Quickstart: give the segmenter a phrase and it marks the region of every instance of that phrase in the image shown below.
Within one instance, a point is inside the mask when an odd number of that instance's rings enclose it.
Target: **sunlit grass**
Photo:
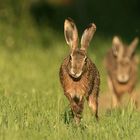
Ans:
[[[30,43],[26,46],[19,49],[18,47],[14,48],[10,48],[2,44],[0,47],[0,116],[0,140],[60,140],[67,140],[71,139],[76,140],[91,140],[95,139],[104,140],[115,140],[125,139],[129,140],[133,139],[138,140],[140,135],[139,136],[140,126],[140,113],[129,106],[120,110],[109,111],[105,113],[101,113],[99,122],[96,121],[87,107],[86,103],[83,116],[80,126],[76,126],[71,120],[69,113],[68,102],[66,98],[63,94],[59,81],[59,68],[62,61],[64,57],[68,54],[69,50],[64,40],[58,39],[54,39],[53,43],[52,43],[45,47],[41,43],[37,43],[34,48],[34,44]],[[103,66],[103,59],[107,49],[110,44],[110,40],[95,38],[95,42],[93,41],[89,50],[88,49],[88,54],[90,57],[96,64],[99,69],[101,77],[101,94],[105,94],[104,92],[108,90],[106,80],[106,73]]]

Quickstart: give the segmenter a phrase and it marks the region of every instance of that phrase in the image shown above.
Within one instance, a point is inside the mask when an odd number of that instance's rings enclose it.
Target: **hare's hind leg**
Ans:
[[[89,106],[92,110],[93,114],[94,112],[95,114],[96,119],[98,119],[98,97],[95,95],[92,94],[88,96],[87,99]]]

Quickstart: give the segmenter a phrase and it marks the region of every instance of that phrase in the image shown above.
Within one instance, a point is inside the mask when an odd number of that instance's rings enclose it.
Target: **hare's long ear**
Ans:
[[[128,53],[129,57],[131,57],[135,50],[137,46],[139,41],[138,37],[134,38],[134,39],[129,46],[129,53],[128,51],[129,55]]]
[[[64,33],[67,44],[71,47],[72,50],[75,50],[78,46],[78,33],[77,28],[73,20],[69,18],[65,20],[64,25]]]
[[[96,25],[93,23],[92,23],[84,30],[81,40],[81,50],[82,50],[86,51],[93,36],[96,30]]]
[[[119,58],[120,60],[122,57],[124,49],[123,48],[123,44],[121,40],[120,40],[118,36],[114,36],[113,40],[112,41],[112,47],[113,55]]]

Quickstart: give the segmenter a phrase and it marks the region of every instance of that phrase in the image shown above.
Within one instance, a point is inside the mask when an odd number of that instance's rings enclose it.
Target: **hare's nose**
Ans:
[[[129,76],[127,75],[119,75],[118,78],[119,81],[123,83],[127,82],[129,80]]]
[[[73,69],[70,70],[70,71],[73,76],[77,78],[81,76],[82,72],[83,71],[78,72],[78,73],[73,71]]]
[[[70,71],[72,75],[75,75],[75,73],[72,68]]]
[[[76,77],[80,77],[82,72],[78,73],[77,72]]]

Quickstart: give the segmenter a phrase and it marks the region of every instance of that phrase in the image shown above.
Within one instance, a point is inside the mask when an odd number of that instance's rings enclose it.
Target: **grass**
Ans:
[[[64,95],[59,82],[59,77],[58,75],[61,62],[68,52],[68,49],[64,41],[55,39],[49,47],[45,48],[41,47],[43,44],[34,44],[30,43],[29,47],[20,47],[20,49],[2,46],[1,44],[0,49],[0,117],[0,140],[67,140],[71,139],[76,140],[80,139],[81,140],[103,140],[121,140],[119,139],[128,140],[139,140],[140,136],[140,112],[133,109],[130,105],[119,110],[105,111],[103,114],[101,109],[101,113],[99,122],[97,122],[91,113],[86,104],[84,109],[83,118],[80,125],[76,126],[73,122],[70,122],[71,119],[69,113],[68,102]],[[105,41],[104,39],[96,38],[95,36],[95,43],[94,40],[92,46],[89,50],[89,56],[94,60],[98,67],[100,71],[101,75],[101,96],[108,90],[106,82],[106,76],[105,71],[103,67],[102,60],[107,48],[108,48],[110,40]],[[21,46],[23,45],[21,42]]]

